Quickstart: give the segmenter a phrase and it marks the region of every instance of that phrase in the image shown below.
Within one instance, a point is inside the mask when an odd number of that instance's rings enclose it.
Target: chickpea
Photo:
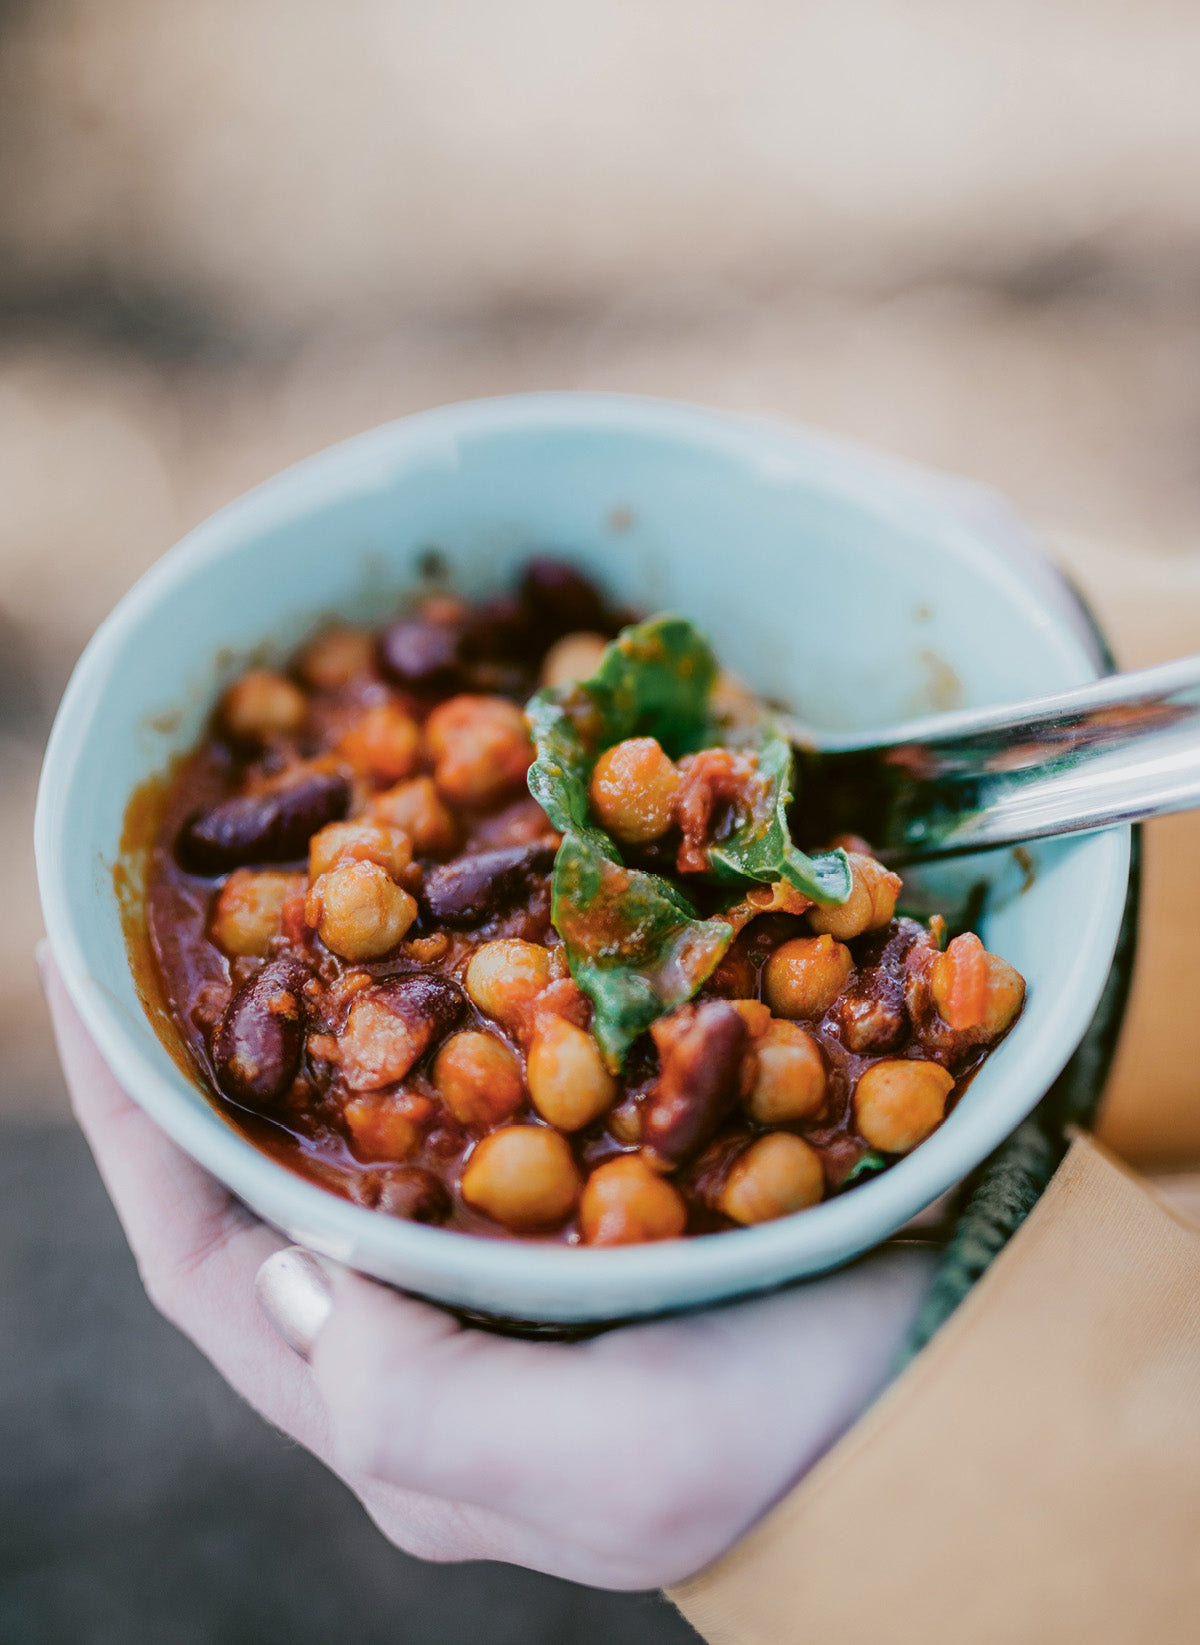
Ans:
[[[600,1049],[590,1033],[563,1018],[550,1016],[542,1020],[527,1057],[527,1077],[534,1105],[545,1119],[565,1132],[579,1130],[612,1108],[618,1094],[616,1081],[605,1066]]]
[[[370,817],[403,829],[410,836],[415,853],[422,856],[442,857],[451,854],[458,843],[459,833],[455,820],[438,794],[432,777],[418,776],[374,796],[368,807]]]
[[[871,1146],[887,1153],[907,1153],[927,1138],[943,1119],[947,1099],[954,1085],[954,1078],[937,1063],[922,1060],[890,1059],[870,1065],[859,1079],[854,1096],[855,1123],[861,1137]]]
[[[371,861],[384,868],[393,879],[399,880],[412,861],[412,845],[408,835],[401,828],[364,818],[356,820],[330,823],[313,835],[310,841],[308,869],[310,879],[314,881],[340,863],[352,861]]]
[[[563,636],[550,647],[543,661],[539,682],[542,687],[559,687],[588,679],[595,673],[608,642],[602,635],[585,631],[577,631]]]
[[[341,862],[317,879],[305,898],[305,923],[316,929],[325,947],[345,960],[358,961],[380,958],[397,946],[417,916],[417,905],[411,895],[396,884],[384,868],[372,861]]]
[[[386,1096],[374,1094],[355,1096],[346,1102],[343,1112],[356,1152],[361,1159],[376,1162],[401,1162],[412,1157],[421,1146],[423,1123],[429,1118],[432,1106],[428,1099],[404,1091]]]
[[[551,978],[550,954],[543,946],[518,939],[502,939],[482,944],[471,957],[465,977],[467,995],[480,1011],[508,1027],[522,1027],[527,1012]]]
[[[586,1244],[608,1246],[677,1238],[684,1234],[687,1218],[686,1205],[678,1190],[652,1169],[639,1154],[618,1156],[597,1167],[586,1181],[580,1207],[580,1226]]]
[[[544,1126],[515,1125],[492,1132],[475,1145],[462,1176],[461,1190],[464,1201],[513,1231],[531,1231],[560,1225],[572,1212],[579,1199],[582,1183],[568,1142],[558,1131]]]
[[[266,957],[271,939],[279,934],[283,908],[288,899],[304,890],[303,876],[275,871],[258,872],[243,868],[231,873],[218,898],[212,926],[212,938],[226,954],[235,957]]]
[[[476,1031],[467,1031],[451,1036],[439,1051],[433,1069],[433,1082],[448,1109],[464,1125],[492,1126],[508,1118],[520,1107],[525,1092],[519,1059],[507,1043],[492,1035]]]
[[[902,883],[899,877],[886,869],[875,858],[854,852],[848,854],[853,880],[851,892],[846,902],[838,907],[814,906],[807,915],[813,931],[830,934],[841,941],[846,941],[887,924],[893,916],[896,902]]]
[[[771,1012],[765,1003],[751,999],[735,999],[730,1002],[742,1018],[752,1040],[759,1041],[772,1026]]]
[[[427,743],[435,764],[434,779],[440,793],[454,805],[484,805],[521,784],[535,754],[523,711],[514,703],[503,697],[463,694],[450,698],[433,710],[426,724]]]
[[[774,1020],[755,1046],[757,1069],[754,1085],[745,1101],[746,1108],[756,1121],[765,1126],[781,1125],[817,1117],[825,1105],[827,1077],[821,1052],[815,1040],[794,1022]]]
[[[752,1224],[764,1222],[816,1205],[824,1195],[824,1176],[820,1157],[814,1149],[800,1138],[786,1132],[772,1132],[753,1143],[734,1163],[718,1198],[718,1208],[739,1223]]]
[[[261,743],[275,737],[292,735],[300,729],[307,715],[307,701],[302,691],[282,674],[267,670],[252,670],[231,684],[221,699],[220,716],[226,731],[240,742]]]
[[[654,737],[642,737],[623,740],[601,754],[594,768],[589,789],[590,801],[602,825],[619,840],[629,843],[645,843],[661,837],[672,824],[674,800],[681,780],[678,770]]]
[[[334,625],[318,633],[302,651],[298,660],[298,670],[305,682],[315,689],[331,691],[343,687],[356,678],[372,672],[375,658],[375,639],[369,631],[349,626]]]
[[[421,750],[421,734],[417,723],[397,703],[383,702],[370,707],[341,738],[337,751],[358,773],[392,784],[410,775],[419,762]]]
[[[763,971],[763,992],[772,1013],[785,1018],[818,1018],[826,1012],[846,986],[853,964],[850,950],[827,933],[815,938],[796,938],[782,944],[770,956]]]
[[[943,1020],[954,1030],[979,1029],[988,1040],[998,1038],[1012,1024],[1024,1001],[1025,983],[1019,972],[1000,956],[990,953],[973,933],[965,933],[954,939],[933,962],[931,980],[933,999]]]

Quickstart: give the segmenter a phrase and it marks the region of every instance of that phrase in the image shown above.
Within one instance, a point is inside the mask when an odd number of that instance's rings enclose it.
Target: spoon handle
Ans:
[[[876,781],[875,840],[888,860],[897,863],[952,855],[1061,834],[1083,832],[1200,806],[1200,657],[1192,657],[1132,673],[1110,676],[1073,691],[1004,708],[968,712],[907,724],[850,750],[817,756],[827,768],[871,765]]]

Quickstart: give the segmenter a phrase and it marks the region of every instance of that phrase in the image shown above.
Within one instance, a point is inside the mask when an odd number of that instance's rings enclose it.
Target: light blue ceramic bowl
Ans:
[[[569,555],[632,607],[683,610],[710,631],[725,662],[758,689],[787,701],[812,722],[848,728],[882,724],[958,700],[977,705],[1080,683],[1099,669],[1078,605],[1005,513],[985,495],[796,429],[676,405],[615,396],[538,395],[452,406],[375,430],[299,465],[227,507],[166,554],[123,600],[89,644],[64,697],[45,762],[35,832],[45,921],[72,997],[118,1078],[166,1132],[262,1216],[298,1241],[408,1289],[463,1307],[524,1320],[579,1322],[645,1315],[759,1290],[845,1262],[890,1234],[983,1159],[1038,1101],[1080,1039],[1097,1003],[1115,946],[1128,875],[1127,829],[1037,848],[1028,890],[1006,854],[937,871],[947,885],[983,870],[998,881],[983,937],[1029,979],[1028,1008],[938,1133],[891,1171],[843,1197],[774,1224],[692,1240],[599,1252],[484,1240],[389,1218],[351,1205],[258,1153],[179,1070],[146,1018],[131,976],[111,874],[132,789],[196,740],[214,695],[242,657],[264,645],[281,657],[326,613],[381,617],[414,580],[419,557],[437,547],[468,594],[503,587],[531,548]]]

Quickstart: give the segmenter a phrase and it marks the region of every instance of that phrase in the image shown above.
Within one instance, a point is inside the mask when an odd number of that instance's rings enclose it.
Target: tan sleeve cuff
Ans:
[[[955,1316],[881,1400],[780,1505],[727,1555],[669,1596],[710,1645],[952,1645],[1058,1645],[1077,1640],[1093,1645],[1172,1645],[1200,1637],[1200,1228],[1174,1213],[1090,1140],[1077,1140],[1040,1204]]]

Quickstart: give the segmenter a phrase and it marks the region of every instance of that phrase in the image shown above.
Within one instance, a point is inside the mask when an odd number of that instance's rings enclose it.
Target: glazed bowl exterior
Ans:
[[[802,430],[680,405],[618,396],[549,394],[454,405],[374,430],[298,465],[225,508],[167,553],[124,598],[88,645],[64,696],[45,761],[36,825],[38,871],[47,930],[73,1000],[118,1079],[166,1133],[261,1216],[298,1242],[429,1298],[504,1318],[572,1324],[641,1316],[752,1293],[844,1263],[890,1235],[980,1162],[1036,1104],[1085,1032],[1110,967],[1128,880],[1128,829],[1034,847],[1029,877],[1004,852],[922,871],[920,892],[946,895],[983,876],[993,884],[981,935],[1028,978],[1026,1011],[937,1132],[890,1171],[808,1212],[750,1229],[610,1251],[481,1238],[405,1222],[358,1207],[292,1173],[242,1137],[177,1065],[151,1025],[131,972],[114,876],[130,794],[197,740],[217,691],[249,656],[280,659],[325,616],[382,619],[436,554],[466,595],[503,588],[531,550],[568,556],[632,608],[683,611],[709,631],[724,664],[816,725],[850,728],[884,724],[942,707],[991,703],[1083,682],[1101,666],[1078,604],[991,496]]]

